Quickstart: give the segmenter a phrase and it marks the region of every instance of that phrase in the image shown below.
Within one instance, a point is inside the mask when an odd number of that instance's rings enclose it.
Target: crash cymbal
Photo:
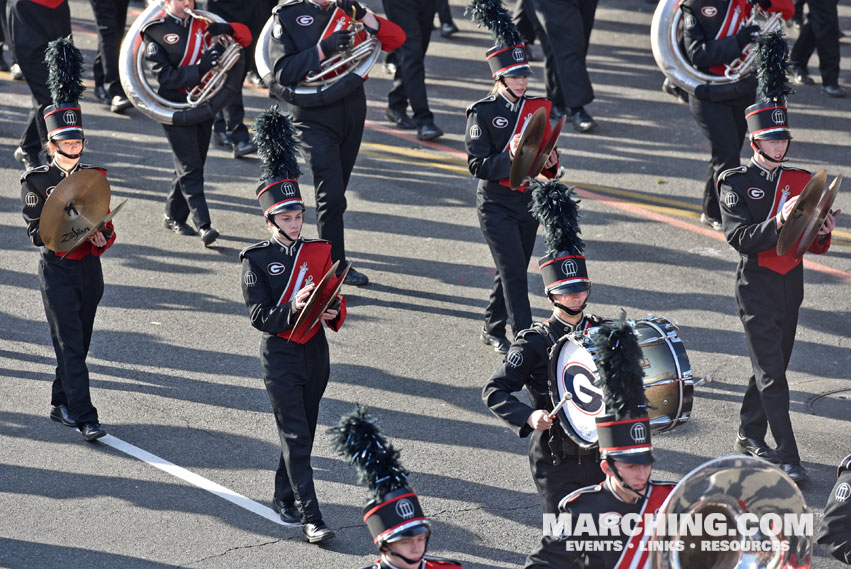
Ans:
[[[776,249],[777,255],[783,255],[791,249],[801,236],[813,217],[817,216],[818,204],[823,192],[826,181],[826,169],[821,169],[812,177],[799,196],[794,209],[781,228]]]
[[[549,136],[541,148],[531,168],[526,177],[535,178],[541,173],[550,154],[555,147],[561,131],[566,121],[566,115],[563,115],[559,120]]]
[[[84,242],[96,233],[103,230],[106,226],[121,209],[127,201],[126,197],[124,200],[119,203],[117,207],[113,210],[103,219],[98,222],[74,243],[66,252],[66,256],[69,254]]]
[[[522,134],[512,162],[509,177],[509,184],[512,189],[516,189],[522,185],[538,154],[545,132],[547,120],[547,112],[541,107],[534,112],[525,127]]]
[[[822,197],[817,207],[816,214],[807,225],[804,230],[796,248],[795,255],[796,260],[802,257],[816,239],[819,231],[832,207],[842,181],[842,175],[836,177]]]
[[[39,225],[39,234],[46,247],[55,252],[68,252],[81,237],[85,235],[109,213],[110,187],[105,175],[97,169],[84,169],[70,175],[59,183],[48,197],[42,210]]]
[[[305,327],[305,330],[311,330],[320,320],[322,315],[334,302],[344,282],[346,275],[351,267],[351,263],[347,262],[342,274],[329,281],[326,287],[327,292],[323,296],[314,315]]]
[[[318,306],[323,297],[323,290],[327,287],[330,280],[334,277],[340,261],[336,261],[311,292],[311,293],[305,305],[301,310],[297,319],[293,327],[291,336],[297,334],[301,330],[307,331],[311,329],[302,327],[307,321],[312,319],[313,312]]]

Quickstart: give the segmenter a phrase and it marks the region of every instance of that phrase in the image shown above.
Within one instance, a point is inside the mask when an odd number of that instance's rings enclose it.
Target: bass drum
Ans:
[[[652,316],[643,320],[629,321],[637,336],[643,355],[642,364],[651,430],[659,432],[671,431],[689,421],[693,405],[694,389],[693,375],[686,351],[678,335],[678,328],[668,319]],[[595,418],[604,413],[603,392],[596,384],[599,378],[596,366],[596,348],[591,337],[596,329],[590,328],[587,335],[568,335],[560,339],[551,351],[549,374],[550,396],[555,407],[568,391],[572,397],[558,413],[559,422],[567,435],[579,446],[587,449],[597,445]]]

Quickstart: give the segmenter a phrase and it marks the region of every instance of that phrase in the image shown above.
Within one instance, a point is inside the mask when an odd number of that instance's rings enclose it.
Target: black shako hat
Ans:
[[[636,464],[651,464],[653,459],[649,419],[643,381],[644,373],[641,366],[643,355],[634,331],[626,320],[626,315],[623,310],[618,322],[604,321],[591,335],[597,350],[596,361],[599,377],[597,384],[604,392],[605,413],[595,418],[601,457]]]
[[[336,451],[357,468],[359,483],[367,485],[371,492],[372,497],[363,509],[363,518],[376,544],[380,547],[386,544],[423,534],[430,534],[431,527],[422,510],[416,493],[408,487],[408,473],[399,462],[399,454],[380,432],[373,417],[369,415],[364,407],[358,405],[354,411],[342,417],[337,425],[328,431],[334,436],[333,444]]]
[[[253,137],[262,161],[261,182],[256,189],[256,195],[265,217],[269,219],[277,213],[284,211],[296,211],[305,209],[298,184],[298,178],[301,174],[296,157],[298,146],[295,138],[296,132],[289,119],[279,111],[276,103],[256,118],[253,127]]]
[[[507,11],[500,0],[472,0],[467,9],[479,27],[483,26],[489,29],[496,43],[494,47],[486,52],[486,57],[494,79],[507,76],[526,76],[531,75],[531,68],[529,64],[526,49],[521,36]]]
[[[559,294],[576,293],[591,290],[591,283],[588,275],[584,253],[584,241],[578,236],[581,232],[578,223],[578,200],[573,199],[574,187],[568,187],[558,181],[559,174],[556,178],[543,182],[537,179],[530,179],[527,184],[532,194],[531,212],[544,228],[547,253],[538,260],[539,269],[542,276],[547,294]]]
[[[49,140],[84,140],[81,109],[78,102],[85,88],[81,79],[83,64],[83,55],[74,45],[70,36],[51,41],[45,51],[44,61],[48,69],[48,86],[53,104],[46,107],[43,114]]]
[[[792,140],[789,124],[785,96],[791,92],[787,79],[788,46],[780,30],[760,36],[757,42],[757,56],[758,97],[762,100],[746,108],[745,115],[751,140]]]

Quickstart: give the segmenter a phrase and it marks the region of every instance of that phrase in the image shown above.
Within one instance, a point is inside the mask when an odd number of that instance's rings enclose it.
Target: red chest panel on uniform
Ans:
[[[743,22],[749,17],[752,10],[752,5],[746,0],[731,0],[723,22],[715,38],[716,40],[735,35],[742,26]],[[724,65],[716,65],[708,67],[709,72],[715,75],[723,76],[726,69]]]
[[[799,170],[789,170],[783,169],[778,179],[775,191],[774,200],[767,217],[774,217],[785,202],[801,193],[811,177],[810,173]],[[796,246],[792,246],[783,256],[777,255],[775,248],[758,253],[758,264],[780,274],[786,274],[801,262],[794,259]]]
[[[517,121],[514,126],[513,132],[509,138],[503,151],[507,151],[514,136],[518,134],[522,134],[528,121],[531,119],[533,113],[539,108],[543,108],[548,118],[551,110],[552,104],[550,100],[545,98],[535,98],[533,99],[523,99],[523,103],[518,114]],[[547,139],[552,131],[549,122],[549,118],[545,123],[545,131],[543,140]],[[510,188],[509,178],[499,180],[499,184]],[[527,191],[527,186],[523,185],[516,190],[523,192]]]

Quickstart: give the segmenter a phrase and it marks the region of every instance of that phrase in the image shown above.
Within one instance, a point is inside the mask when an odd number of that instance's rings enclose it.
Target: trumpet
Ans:
[[[223,51],[215,65],[202,78],[200,83],[187,90],[187,103],[194,107],[214,97],[224,86],[230,71],[236,64],[242,55],[242,48],[232,36],[222,34],[216,37],[216,42],[223,47]],[[185,12],[194,18],[204,21],[209,24],[214,23],[212,19],[189,8],[185,8]]]

